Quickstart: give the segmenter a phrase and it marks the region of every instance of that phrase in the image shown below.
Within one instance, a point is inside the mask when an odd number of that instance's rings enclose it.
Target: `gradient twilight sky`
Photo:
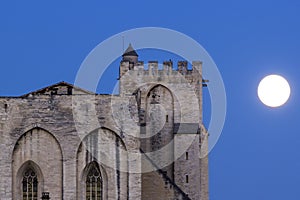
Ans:
[[[0,96],[18,96],[63,80],[73,84],[78,69],[86,56],[95,46],[112,35],[129,29],[149,26],[169,28],[184,33],[199,42],[209,53],[217,65],[223,77],[227,95],[227,116],[222,134],[217,144],[210,154],[210,200],[283,200],[281,199],[294,200],[300,199],[300,106],[299,102],[300,70],[300,1],[292,0],[262,0],[242,1],[238,0],[218,1],[214,0],[208,1],[195,0],[179,1],[135,1],[100,1],[92,0],[88,1],[28,0],[12,0],[0,2],[0,63],[1,69]],[[291,88],[291,97],[284,106],[277,108],[268,108],[259,101],[256,91],[260,79],[269,74],[278,74],[283,76],[289,81]],[[118,74],[118,61],[107,75],[107,79],[99,88],[99,92],[111,92],[112,85]],[[139,52],[142,61],[162,59],[163,55],[144,54]],[[209,100],[207,90],[204,99],[205,108],[204,117],[209,122]],[[167,55],[167,60],[173,55]]]

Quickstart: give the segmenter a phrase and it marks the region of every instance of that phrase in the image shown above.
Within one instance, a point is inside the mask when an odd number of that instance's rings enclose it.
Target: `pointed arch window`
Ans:
[[[101,174],[99,169],[98,166],[93,163],[90,168],[87,175],[86,180],[86,200],[102,200],[102,186],[103,184]]]
[[[22,186],[22,200],[37,200],[38,198],[38,180],[37,175],[32,169],[28,169],[23,175]]]

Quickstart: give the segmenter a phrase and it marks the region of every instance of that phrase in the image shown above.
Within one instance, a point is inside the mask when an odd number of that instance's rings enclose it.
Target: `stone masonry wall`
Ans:
[[[172,70],[172,62],[164,62],[163,69],[159,71],[157,62],[150,62],[146,71],[143,62],[132,63],[122,62],[120,66],[120,95],[99,95],[81,90],[75,91],[69,83],[55,84],[55,88],[47,88],[19,97],[0,97],[0,200],[20,199],[21,188],[20,177],[25,167],[32,167],[38,174],[40,180],[39,195],[43,192],[50,192],[51,199],[59,199],[70,200],[81,199],[84,192],[84,170],[89,163],[95,161],[99,164],[106,182],[104,189],[106,193],[104,199],[142,199],[142,195],[146,194],[143,199],[150,199],[155,191],[159,191],[159,197],[167,199],[182,199],[185,195],[189,195],[190,199],[208,200],[208,162],[207,157],[200,160],[199,156],[207,147],[207,142],[197,129],[190,132],[175,129],[175,125],[184,124],[200,127],[202,126],[202,85],[201,62],[193,62],[193,70],[188,70],[186,61],[178,63],[178,70]],[[149,144],[141,144],[141,131],[148,131],[142,127],[148,124],[147,118],[150,113],[147,109],[151,105],[149,97],[153,88],[159,88],[162,99],[161,105],[165,109],[160,122],[152,124],[151,134],[157,130],[162,131],[158,141],[150,141],[150,151],[157,150],[166,145],[173,142],[174,155],[169,155],[171,159],[180,159],[163,170],[167,171],[167,176],[163,175],[163,171],[157,171],[151,172],[142,178],[141,172],[146,168],[152,168],[156,163],[149,163],[142,166],[143,155],[140,148]],[[182,148],[182,144],[187,140],[192,141],[190,148],[184,148],[179,155],[175,155]],[[166,114],[171,124],[160,127],[161,122],[166,122]],[[189,160],[185,156],[186,150],[189,154]],[[188,183],[185,175],[189,175]]]

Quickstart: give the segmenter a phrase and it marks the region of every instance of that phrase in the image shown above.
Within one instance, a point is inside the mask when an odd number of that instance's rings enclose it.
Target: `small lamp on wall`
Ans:
[[[49,200],[50,199],[49,192],[42,192],[42,198],[40,199],[45,200]]]

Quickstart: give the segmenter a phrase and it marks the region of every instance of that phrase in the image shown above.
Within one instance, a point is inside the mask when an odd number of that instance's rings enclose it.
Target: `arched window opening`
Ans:
[[[37,200],[38,198],[38,180],[37,175],[32,169],[28,169],[23,175],[22,185],[23,197],[22,199],[25,200]]]
[[[102,184],[102,179],[100,171],[95,164],[92,164],[88,172],[86,180],[86,200],[102,200],[102,188],[103,182]]]

